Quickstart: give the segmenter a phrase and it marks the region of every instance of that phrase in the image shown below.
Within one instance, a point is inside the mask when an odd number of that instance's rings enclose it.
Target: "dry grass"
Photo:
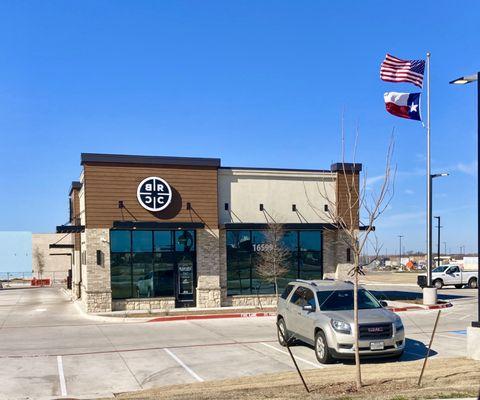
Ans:
[[[250,399],[302,400],[307,399],[370,399],[387,400],[468,397],[476,397],[480,386],[480,362],[460,358],[456,359],[433,359],[429,360],[422,387],[416,387],[422,361],[373,364],[365,364],[362,369],[365,387],[357,392],[353,383],[355,371],[353,365],[343,365],[331,368],[306,371],[304,375],[312,393],[307,394],[295,372],[261,375],[236,379],[170,386],[137,392],[117,394],[117,397],[123,399],[145,399],[200,400],[223,399],[227,400]]]

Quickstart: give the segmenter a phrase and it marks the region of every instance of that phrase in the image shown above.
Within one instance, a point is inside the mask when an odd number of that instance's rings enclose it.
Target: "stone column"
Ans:
[[[219,231],[219,267],[220,277],[221,299],[221,306],[227,305],[227,258],[226,235],[226,230],[224,229]]]
[[[86,311],[90,313],[101,312],[108,312],[112,310],[111,290],[110,259],[109,229],[92,229],[90,228],[85,230],[86,270],[86,276],[82,276],[85,281],[85,293],[82,293]],[[100,251],[101,261],[99,266],[97,262],[97,251]]]
[[[199,229],[196,231],[197,271],[196,307],[204,308],[221,307],[220,273],[219,266],[219,229]]]
[[[324,229],[322,238],[323,262],[323,272],[324,278],[333,278],[334,274],[336,270],[337,262],[337,257],[336,253],[337,245],[337,231],[326,229]]]

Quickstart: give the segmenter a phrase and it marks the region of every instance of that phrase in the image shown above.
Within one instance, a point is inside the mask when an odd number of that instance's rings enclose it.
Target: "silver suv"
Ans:
[[[288,284],[279,300],[277,320],[278,326],[287,341],[296,339],[314,346],[316,357],[320,363],[330,363],[337,359],[354,358],[354,337],[352,333],[354,324],[353,301],[353,283],[329,280],[305,281],[298,280]],[[360,288],[358,295],[359,309],[359,347],[361,356],[389,357],[400,358],[403,353],[405,345],[404,328],[400,317],[394,313],[384,308],[387,303],[378,301],[371,293],[364,288]],[[285,347],[286,342],[278,331],[278,342]]]

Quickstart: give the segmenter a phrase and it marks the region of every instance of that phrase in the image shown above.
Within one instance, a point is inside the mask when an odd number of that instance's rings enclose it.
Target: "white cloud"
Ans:
[[[366,186],[371,186],[378,182],[382,181],[383,180],[385,175],[380,175],[376,176],[370,177],[366,179]]]
[[[464,173],[468,175],[475,175],[477,171],[477,161],[473,161],[473,162],[467,164],[459,162],[455,167],[454,170]]]

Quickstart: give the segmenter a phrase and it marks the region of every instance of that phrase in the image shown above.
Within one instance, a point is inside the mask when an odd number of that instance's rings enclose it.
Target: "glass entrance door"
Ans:
[[[195,267],[193,254],[189,253],[177,254],[176,283],[176,302],[178,307],[191,307],[195,305],[194,287]]]

